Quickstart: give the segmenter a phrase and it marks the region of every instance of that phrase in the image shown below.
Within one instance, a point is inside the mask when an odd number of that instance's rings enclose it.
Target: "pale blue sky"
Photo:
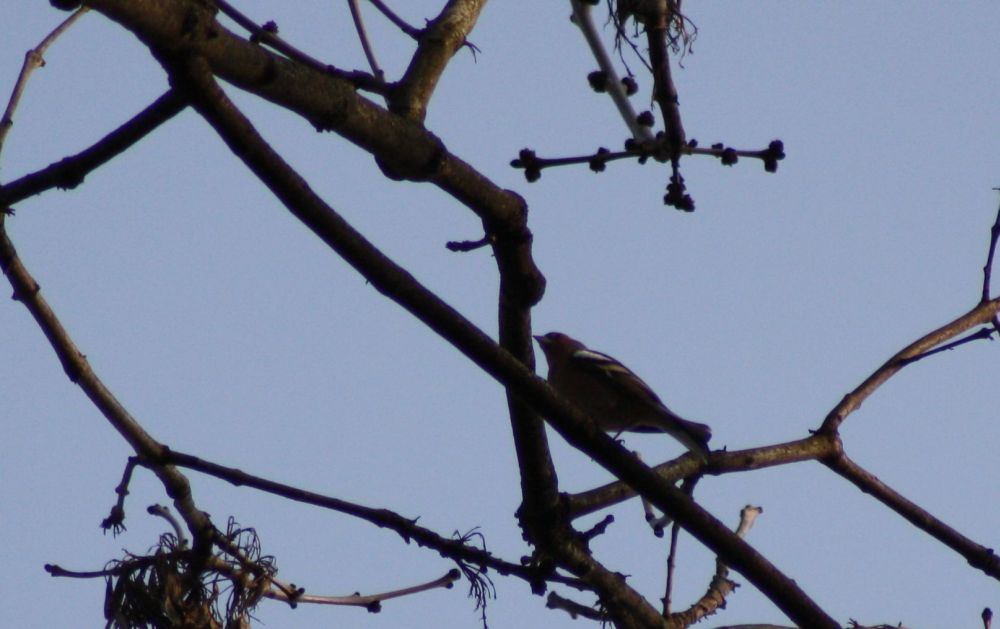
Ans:
[[[536,331],[563,330],[625,361],[653,385],[676,412],[713,426],[715,446],[738,449],[804,437],[839,399],[899,348],[975,305],[1000,183],[1000,10],[995,3],[742,2],[684,3],[700,33],[676,78],[688,137],[751,149],[782,138],[788,155],[773,176],[749,160],[728,169],[707,158],[685,160],[682,168],[698,211],[687,215],[662,205],[664,168],[616,161],[600,176],[583,167],[548,170],[535,185],[507,165],[523,146],[551,157],[619,146],[626,132],[609,100],[588,90],[585,75],[594,65],[564,3],[525,4],[490,3],[472,37],[482,54],[460,53],[439,87],[426,122],[451,151],[528,200],[537,261],[549,281],[546,297],[535,311]],[[177,449],[303,487],[414,517],[443,534],[480,527],[490,550],[515,561],[525,552],[513,513],[520,498],[503,390],[437,336],[380,295],[273,200],[194,112],[187,111],[70,192],[54,191],[19,205],[7,228],[46,296],[104,381],[155,437]],[[164,529],[143,508],[166,499],[159,484],[140,472],[132,483],[127,534],[115,539],[100,532],[129,450],[66,375],[23,306],[6,299],[0,309],[0,394],[6,431],[0,447],[1,616],[23,627],[101,626],[103,583],[50,578],[43,563],[93,570],[125,549],[142,553]],[[924,627],[978,627],[983,606],[998,607],[997,583],[816,463],[703,480],[697,498],[721,520],[734,523],[746,502],[766,509],[749,539],[836,618]],[[861,464],[974,540],[996,548],[1000,498],[994,462],[1000,404],[998,345],[982,341],[910,366],[877,393],[842,428],[847,452]],[[486,331],[495,335],[497,274],[489,252],[449,253],[443,243],[482,235],[473,214],[431,186],[387,182],[368,155],[274,106],[228,90],[325,199],[379,246]],[[30,85],[0,160],[0,179],[5,182],[88,146],[166,90],[165,75],[133,36],[91,13],[52,48]],[[434,578],[453,564],[364,523],[192,475],[197,503],[222,525],[228,515],[257,529],[285,578],[320,594],[383,591]],[[262,603],[262,626],[476,627],[478,613],[459,587],[387,602],[382,612]],[[276,19],[284,36],[311,54],[347,68],[365,67],[343,3],[239,2],[255,20]],[[648,535],[635,502],[614,508],[617,521],[594,548],[651,599],[661,592],[666,544]],[[37,1],[12,8],[0,47],[0,90],[7,96],[24,56],[65,14]],[[545,606],[521,581],[499,578],[489,626],[583,627]],[[705,626],[786,620],[738,574],[743,585]],[[682,606],[705,591],[713,557],[687,538],[674,603]],[[574,492],[604,481],[607,474],[552,435],[562,489]],[[390,77],[397,76],[412,48],[368,10],[375,45]],[[652,463],[679,453],[679,445],[655,435],[627,438]],[[440,2],[408,2],[401,11],[418,25]],[[637,108],[648,99],[649,82],[641,76]]]

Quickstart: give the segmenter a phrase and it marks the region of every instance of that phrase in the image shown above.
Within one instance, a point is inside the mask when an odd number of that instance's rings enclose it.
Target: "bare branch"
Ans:
[[[462,47],[475,24],[485,4],[485,0],[449,0],[438,16],[430,22],[420,35],[418,46],[406,71],[389,96],[390,110],[401,116],[413,120],[424,120],[430,99],[441,76],[455,52]]]
[[[357,32],[365,55],[368,61],[372,73],[377,79],[384,80],[384,74],[379,66],[365,28],[359,4],[359,0],[348,0],[348,3],[354,24]]]
[[[25,305],[53,347],[69,379],[79,386],[109,422],[130,445],[135,452],[151,460],[159,459],[165,448],[144,430],[104,384],[91,367],[84,354],[80,351],[40,292],[40,288],[20,259],[5,230],[5,215],[0,211],[0,267],[13,288],[14,298]],[[173,467],[156,466],[153,471],[164,485],[168,495],[174,499],[174,505],[182,516],[194,538],[196,550],[203,550],[210,546],[215,535],[215,529],[206,515],[195,506],[187,479]]]
[[[186,103],[174,91],[168,91],[137,115],[84,151],[64,158],[43,169],[27,175],[0,187],[0,209],[6,208],[15,203],[53,188],[70,189],[82,183],[87,175],[126,150],[164,123],[174,117],[186,107]]]
[[[415,40],[419,40],[421,34],[420,30],[410,25],[389,8],[385,3],[380,0],[369,0],[370,3],[377,9],[391,22],[395,25],[403,32]]]
[[[358,594],[343,596],[329,596],[302,594],[294,598],[295,602],[331,605],[353,606],[364,607],[372,611],[378,611],[382,601],[440,588],[451,588],[461,575],[458,569],[452,569],[443,576],[423,584],[377,594],[362,595]],[[271,591],[266,595],[271,598],[285,599],[281,591]]]
[[[710,453],[708,465],[700,467],[694,458],[687,454],[679,458],[653,467],[653,471],[666,481],[672,483],[697,473],[717,475],[747,471],[811,460],[820,460],[836,454],[840,448],[839,441],[826,435],[817,434],[801,440],[739,451],[715,451]],[[636,496],[637,492],[623,481],[616,481],[588,491],[566,496],[566,508],[569,515],[573,519],[595,512]]]
[[[416,520],[405,517],[385,508],[373,508],[317,493],[248,473],[236,468],[224,466],[193,455],[169,449],[163,458],[166,463],[197,471],[228,482],[236,486],[249,487],[297,502],[313,505],[355,517],[395,532],[408,543],[412,540],[422,546],[433,549],[452,559],[492,568],[503,574],[512,574],[528,581],[544,578],[579,588],[580,584],[577,580],[555,575],[541,575],[530,567],[496,558],[487,551],[438,534],[416,524]]]
[[[991,277],[993,265],[997,244],[1000,239],[1000,207],[998,207],[997,216],[991,230],[987,259],[983,269],[983,283],[981,301],[988,301],[990,297],[991,281]],[[996,188],[993,190],[1000,190],[1000,188]],[[1000,333],[1000,328],[997,332]]]
[[[383,95],[389,90],[381,75],[372,75],[357,71],[345,71],[324,63],[291,45],[277,34],[278,26],[271,22],[260,26],[225,0],[214,0],[220,11],[246,30],[251,33],[250,41],[266,45],[290,59],[307,66],[317,71],[349,81],[358,88]]]
[[[67,18],[42,40],[40,44],[26,53],[22,68],[16,81],[6,108],[0,119],[0,152],[2,152],[3,144],[8,133],[13,124],[13,117],[29,78],[33,71],[39,67],[44,66],[44,54],[57,38],[69,28],[84,14],[88,11],[88,7],[81,7]]]
[[[520,307],[532,305],[541,298],[545,281],[531,257],[532,234],[527,227],[526,204],[520,196],[498,186],[467,163],[448,152],[441,141],[419,124],[394,115],[358,94],[353,83],[273,54],[234,35],[214,21],[205,24],[201,39],[193,37],[184,40],[185,51],[205,56],[214,73],[226,81],[298,113],[322,130],[332,130],[371,153],[386,174],[395,179],[429,181],[470,209],[483,220],[486,233],[495,237],[494,249],[508,303]],[[158,54],[177,48],[176,33],[185,31],[185,22],[201,9],[183,0],[167,0],[140,3],[124,0],[92,0],[91,6],[132,31]],[[530,355],[530,334],[520,342]],[[210,11],[197,19],[212,20]]]
[[[631,104],[619,78],[616,70],[601,40],[598,30],[593,21],[592,8],[589,3],[579,0],[572,0],[573,22],[580,28],[601,71],[606,78],[605,84],[606,90],[614,103],[634,139],[640,142],[653,140],[653,136],[648,128],[637,123],[637,115]]]
[[[904,348],[888,360],[854,390],[846,395],[839,404],[830,411],[819,430],[823,433],[834,433],[847,416],[861,406],[863,402],[883,384],[913,359],[951,338],[976,326],[990,322],[1000,311],[1000,298],[979,303],[967,313],[929,333]]]
[[[1000,579],[1000,560],[991,548],[983,546],[972,541],[896,491],[872,474],[855,463],[846,454],[842,454],[824,462],[828,467],[855,485],[864,492],[871,495],[915,526],[958,553],[971,565],[996,579]]]

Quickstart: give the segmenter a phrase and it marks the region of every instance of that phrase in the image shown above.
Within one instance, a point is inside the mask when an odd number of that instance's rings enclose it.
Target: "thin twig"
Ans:
[[[611,151],[603,147],[588,155],[553,158],[538,157],[531,149],[520,150],[518,158],[511,161],[510,165],[515,168],[523,168],[529,181],[536,181],[542,169],[553,167],[586,163],[594,172],[602,172],[608,162],[624,159],[638,159],[641,163],[650,157],[662,161],[668,159],[669,151],[663,135],[656,139],[646,142],[627,142],[625,151]],[[732,166],[741,157],[763,160],[766,172],[775,172],[778,162],[785,158],[783,141],[773,140],[766,149],[736,149],[719,144],[715,144],[707,148],[700,148],[693,141],[681,146],[680,153],[686,155],[704,155],[718,158],[723,165]]]
[[[358,71],[344,71],[321,61],[296,48],[281,38],[277,33],[277,29],[273,25],[261,26],[242,13],[225,0],[214,0],[220,11],[246,30],[251,33],[251,41],[266,45],[289,58],[326,74],[347,80],[357,87],[384,96],[390,89],[381,77]]]
[[[667,559],[667,567],[665,589],[663,600],[663,612],[664,616],[670,615],[671,611],[672,595],[676,565],[676,561],[680,529],[680,525],[675,522],[671,528],[670,539],[670,548]]]
[[[663,615],[668,617],[671,613],[671,605],[677,554],[679,546],[679,535],[681,528],[679,524],[675,522],[671,528],[670,545],[667,561],[667,570],[665,587],[665,591],[663,599]],[[701,475],[685,478],[682,482],[680,488],[686,495],[693,496],[693,492],[701,477]]]
[[[938,353],[954,349],[964,344],[978,340],[984,340],[991,339],[993,334],[997,330],[987,327],[983,327],[968,335],[912,357],[901,359],[901,364],[906,365],[921,360]]]
[[[573,21],[580,29],[583,34],[600,69],[606,78],[606,90],[613,101],[634,139],[638,141],[649,141],[653,139],[653,135],[648,128],[638,124],[636,114],[620,81],[613,63],[603,45],[597,28],[592,17],[592,8],[588,3],[581,0],[572,0]]]
[[[374,611],[378,611],[381,601],[418,593],[437,588],[451,588],[461,575],[460,570],[452,569],[443,576],[426,583],[383,593],[366,595],[357,594],[345,596],[324,596],[303,594],[295,597],[295,602],[318,604],[355,606],[368,608]],[[271,598],[282,598],[276,595],[272,591],[265,595]]]
[[[391,22],[406,34],[415,40],[419,40],[422,31],[410,25],[402,19],[380,0],[369,0],[370,3],[377,9]]]
[[[178,520],[174,516],[170,509],[164,505],[156,504],[147,507],[147,513],[154,516],[160,517],[166,520],[172,527],[179,546],[183,547],[187,546],[188,541]]]
[[[990,297],[990,291],[991,277],[997,243],[1000,238],[1000,207],[998,207],[997,216],[991,230],[991,235],[987,258],[983,271],[984,276],[981,299],[982,302],[988,301]],[[994,190],[1000,190],[1000,188],[994,188]]]
[[[377,79],[384,80],[384,73],[379,66],[365,28],[359,4],[359,0],[348,0],[348,4],[351,12],[352,18],[362,46],[363,50],[373,74]]]
[[[469,252],[474,250],[492,245],[495,241],[495,237],[489,235],[485,235],[481,238],[476,240],[450,241],[446,242],[446,247],[449,251],[458,252]]]
[[[33,71],[45,64],[44,54],[54,41],[88,11],[89,7],[83,6],[74,12],[45,37],[40,44],[26,53],[24,62],[3,115],[0,119],[0,153],[6,137],[13,124],[13,116],[22,96],[28,80]]]

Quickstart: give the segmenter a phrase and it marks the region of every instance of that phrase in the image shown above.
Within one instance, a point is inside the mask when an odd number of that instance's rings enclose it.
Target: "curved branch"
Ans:
[[[855,389],[846,395],[828,414],[818,432],[829,434],[835,433],[848,415],[858,409],[864,401],[882,385],[915,358],[953,337],[976,326],[991,322],[1000,310],[1000,297],[992,300],[981,302],[965,314],[918,339],[895,354]]]
[[[109,422],[139,455],[152,460],[162,457],[165,447],[153,438],[131,415],[104,384],[91,367],[86,357],[78,348],[54,312],[40,293],[40,287],[23,264],[7,234],[4,225],[6,216],[0,211],[0,267],[13,288],[14,298],[25,305],[53,347],[69,379],[78,385]],[[188,481],[176,468],[169,466],[156,466],[152,469],[162,483],[195,540],[194,549],[204,551],[214,541],[216,530],[206,514],[198,509],[194,503]]]

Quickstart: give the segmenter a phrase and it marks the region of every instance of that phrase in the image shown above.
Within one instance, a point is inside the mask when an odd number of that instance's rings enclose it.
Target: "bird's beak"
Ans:
[[[547,340],[544,336],[540,335],[534,335],[533,337],[541,346],[545,346],[547,342]]]

